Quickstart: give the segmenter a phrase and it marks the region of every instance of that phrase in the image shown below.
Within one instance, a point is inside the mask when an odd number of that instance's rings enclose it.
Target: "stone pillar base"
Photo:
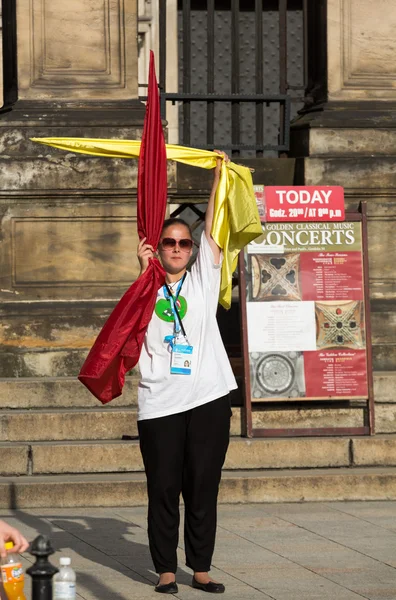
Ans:
[[[304,156],[333,155],[386,155],[396,153],[396,102],[326,102],[301,112],[291,125],[291,156],[298,157]]]

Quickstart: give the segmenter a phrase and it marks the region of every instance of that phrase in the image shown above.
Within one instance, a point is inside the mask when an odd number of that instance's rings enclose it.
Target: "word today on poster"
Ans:
[[[265,222],[328,221],[343,221],[345,217],[344,188],[339,186],[256,186],[256,197],[261,219]]]

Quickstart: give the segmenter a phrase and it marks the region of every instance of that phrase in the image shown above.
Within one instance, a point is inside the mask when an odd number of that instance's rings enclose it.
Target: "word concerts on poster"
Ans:
[[[292,251],[318,251],[329,250],[329,247],[338,246],[344,246],[349,250],[359,250],[361,245],[360,232],[356,227],[356,223],[348,222],[340,223],[268,223],[263,226],[263,235],[259,237],[249,245],[248,252],[252,253],[256,251],[261,252],[259,247],[263,247],[261,251],[266,252],[266,246],[281,247],[286,247]]]

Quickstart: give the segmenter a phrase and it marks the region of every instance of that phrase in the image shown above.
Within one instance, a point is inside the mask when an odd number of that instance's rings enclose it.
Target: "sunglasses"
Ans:
[[[164,250],[169,250],[173,249],[178,245],[181,251],[190,251],[193,246],[193,240],[186,238],[178,240],[168,237],[166,237],[161,240],[161,245]]]

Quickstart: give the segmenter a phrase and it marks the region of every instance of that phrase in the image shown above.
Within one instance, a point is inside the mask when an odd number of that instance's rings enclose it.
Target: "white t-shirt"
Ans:
[[[146,333],[139,362],[141,377],[138,390],[138,420],[157,418],[186,411],[214,400],[227,394],[237,386],[220,334],[216,318],[220,284],[221,264],[214,264],[213,254],[204,232],[197,258],[185,279],[179,295],[180,306],[179,310],[189,343],[193,346],[192,367],[192,375],[170,374],[171,355],[168,344],[164,338],[173,334],[174,324],[169,301],[165,299],[162,287],[158,292],[155,310]]]

